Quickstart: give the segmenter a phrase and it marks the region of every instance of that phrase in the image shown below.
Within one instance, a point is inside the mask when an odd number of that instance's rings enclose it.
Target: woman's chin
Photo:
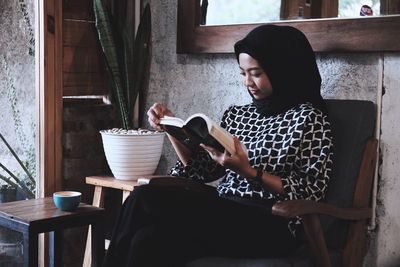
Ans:
[[[261,100],[267,98],[267,96],[258,94],[252,94],[253,98],[257,100]]]

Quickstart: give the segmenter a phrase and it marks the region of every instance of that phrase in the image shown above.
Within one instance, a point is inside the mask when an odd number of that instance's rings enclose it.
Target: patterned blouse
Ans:
[[[266,117],[259,114],[253,104],[241,106],[231,106],[224,114],[220,125],[234,135],[247,147],[250,165],[254,168],[262,170],[271,174],[281,177],[283,188],[286,194],[279,194],[271,192],[261,186],[254,183],[250,183],[243,177],[229,169],[225,169],[211,159],[207,152],[201,150],[197,153],[193,153],[191,158],[185,167],[180,161],[170,170],[170,175],[186,177],[206,183],[222,178],[216,189],[221,196],[237,196],[245,198],[268,199],[274,202],[296,199],[306,199],[318,201],[324,198],[331,172],[332,164],[332,139],[329,122],[324,114],[309,103],[298,105],[279,115]],[[301,224],[300,217],[289,221],[289,229],[295,236],[296,228]]]

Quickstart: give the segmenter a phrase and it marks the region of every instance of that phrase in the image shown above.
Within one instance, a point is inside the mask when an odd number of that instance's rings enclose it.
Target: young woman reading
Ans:
[[[309,199],[317,201],[323,199],[328,185],[332,164],[332,138],[325,105],[320,93],[321,79],[312,49],[304,34],[292,27],[265,25],[254,29],[246,37],[235,44],[235,52],[245,87],[253,100],[250,104],[239,106],[233,105],[222,115],[221,126],[235,136],[236,154],[223,153],[203,145],[194,153],[172,138],[170,138],[180,159],[169,173],[174,176],[186,177],[187,184],[160,186],[152,183],[136,188],[125,202],[115,228],[105,262],[105,266],[168,266],[175,267],[184,266],[188,261],[206,256],[253,258],[278,257],[287,255],[299,246],[302,229],[301,219],[288,220],[271,215],[271,206],[277,202],[292,199]],[[159,119],[166,115],[173,116],[172,112],[163,104],[154,104],[148,111],[149,122],[154,128],[159,129]],[[216,188],[204,184],[218,179],[221,180]],[[242,144],[246,147],[247,152],[243,150]]]

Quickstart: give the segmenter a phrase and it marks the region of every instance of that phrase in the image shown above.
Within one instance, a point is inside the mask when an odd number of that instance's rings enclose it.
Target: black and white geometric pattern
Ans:
[[[185,167],[180,161],[170,170],[171,175],[188,177],[194,180],[205,182],[211,182],[223,177],[217,188],[220,195],[227,196],[238,196],[246,198],[271,199],[277,202],[290,199],[309,199],[318,201],[324,198],[332,167],[332,140],[329,122],[324,114],[309,103],[297,105],[284,113],[274,116],[265,117],[259,114],[253,104],[241,106],[231,106],[224,114],[220,125],[225,128],[232,134],[238,137],[248,150],[249,162],[252,167],[280,177],[286,194],[282,195],[270,192],[258,185],[249,183],[245,178],[228,169],[225,169],[213,161],[206,152],[202,151],[193,155],[193,157]],[[297,227],[301,223],[298,218],[289,222],[289,228],[294,235]]]

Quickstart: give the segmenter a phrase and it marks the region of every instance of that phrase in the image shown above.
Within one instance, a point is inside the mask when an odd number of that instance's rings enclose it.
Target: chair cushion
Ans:
[[[376,116],[374,103],[370,101],[354,100],[326,100],[333,138],[334,148],[334,163],[331,178],[325,200],[328,203],[341,207],[352,207],[353,196],[364,149],[367,140],[374,136],[375,124],[375,118]],[[326,240],[329,247],[334,248],[342,248],[345,242],[347,230],[346,223],[333,217],[321,216],[321,223],[326,235]]]

